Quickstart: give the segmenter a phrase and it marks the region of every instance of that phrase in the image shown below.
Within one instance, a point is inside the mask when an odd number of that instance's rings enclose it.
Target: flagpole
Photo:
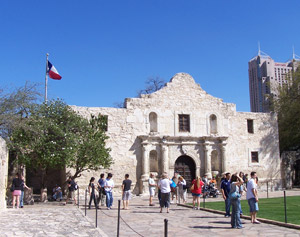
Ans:
[[[46,66],[45,81],[45,102],[47,102],[47,87],[48,79],[47,75],[48,67],[48,58],[49,54],[47,52],[46,57]]]

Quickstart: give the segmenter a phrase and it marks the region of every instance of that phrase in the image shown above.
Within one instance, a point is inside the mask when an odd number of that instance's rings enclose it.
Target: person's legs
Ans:
[[[17,196],[13,195],[12,206],[13,209],[15,207],[16,197]]]
[[[20,196],[18,196],[20,195],[16,196],[16,207],[18,210],[19,206]]]
[[[58,197],[60,200],[61,202],[62,198],[62,192],[58,192]]]
[[[231,203],[230,205],[230,200],[228,196],[225,201],[225,208],[226,212],[225,216],[230,216],[230,207]]]
[[[21,191],[20,202],[20,203],[19,207],[22,208],[23,208],[23,201],[24,195],[24,191]]]
[[[195,207],[196,195],[195,197],[192,193],[193,197],[192,195],[193,201],[193,210]]]
[[[89,203],[89,209],[91,209],[91,205],[93,197],[93,193],[91,193]]]
[[[200,210],[200,196],[197,196],[197,209]]]
[[[242,212],[240,199],[238,199],[238,205],[240,214],[241,216],[243,212]]]
[[[98,205],[96,195],[94,194],[93,196],[95,208],[98,208]]]

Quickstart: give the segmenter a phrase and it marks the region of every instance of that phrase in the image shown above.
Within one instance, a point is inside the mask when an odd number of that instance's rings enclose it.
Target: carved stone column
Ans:
[[[147,144],[143,144],[142,151],[142,173],[140,181],[140,194],[143,195],[148,195],[149,193],[149,186],[148,182],[149,176],[150,167],[149,158],[149,150],[150,150]]]
[[[142,177],[140,177],[144,180],[148,180],[149,176],[150,169],[149,156],[149,149],[147,145],[144,145],[142,148]]]
[[[222,153],[222,173],[227,172],[229,171],[227,171],[227,167],[226,152],[226,143],[223,143],[221,147]]]
[[[168,151],[168,146],[166,145],[162,145],[162,172],[166,172],[169,173],[169,166]]]
[[[208,178],[212,178],[211,171],[211,156],[212,148],[210,144],[205,144],[204,150],[205,154],[205,176],[206,174]]]

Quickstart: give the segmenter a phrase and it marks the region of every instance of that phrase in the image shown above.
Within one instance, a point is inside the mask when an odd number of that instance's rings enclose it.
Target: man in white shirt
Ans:
[[[113,197],[112,190],[114,187],[114,181],[112,179],[112,175],[113,177],[112,173],[108,173],[108,175],[106,179],[104,184],[104,188],[106,193],[106,205],[108,210],[111,209],[113,202]]]
[[[157,185],[156,184],[154,178],[154,174],[152,173],[150,173],[150,177],[148,181],[149,185],[149,191],[150,195],[149,202],[149,206],[154,206],[153,202],[153,198],[155,194],[155,190]]]
[[[247,183],[247,190],[246,197],[248,201],[249,207],[250,209],[251,223],[256,224],[260,224],[260,222],[256,219],[256,215],[259,209],[258,208],[258,204],[257,187],[256,180],[257,176],[256,172],[251,172],[251,178]]]

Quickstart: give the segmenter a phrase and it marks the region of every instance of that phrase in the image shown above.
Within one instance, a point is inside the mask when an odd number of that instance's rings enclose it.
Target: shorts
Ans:
[[[199,197],[200,197],[201,194],[193,193],[192,192],[192,196]]]
[[[124,191],[123,193],[122,200],[126,201],[131,199],[131,192],[129,189],[128,191]]]
[[[14,196],[20,196],[21,194],[21,190],[14,190],[12,194]]]
[[[155,188],[149,188],[149,192],[151,197],[154,197],[155,195]]]
[[[74,199],[75,195],[75,191],[69,191],[68,194],[68,198],[73,199]]]
[[[250,213],[253,212],[257,212],[259,210],[258,205],[258,201],[257,203],[255,198],[250,198],[252,199],[248,199],[248,204],[250,209]]]

